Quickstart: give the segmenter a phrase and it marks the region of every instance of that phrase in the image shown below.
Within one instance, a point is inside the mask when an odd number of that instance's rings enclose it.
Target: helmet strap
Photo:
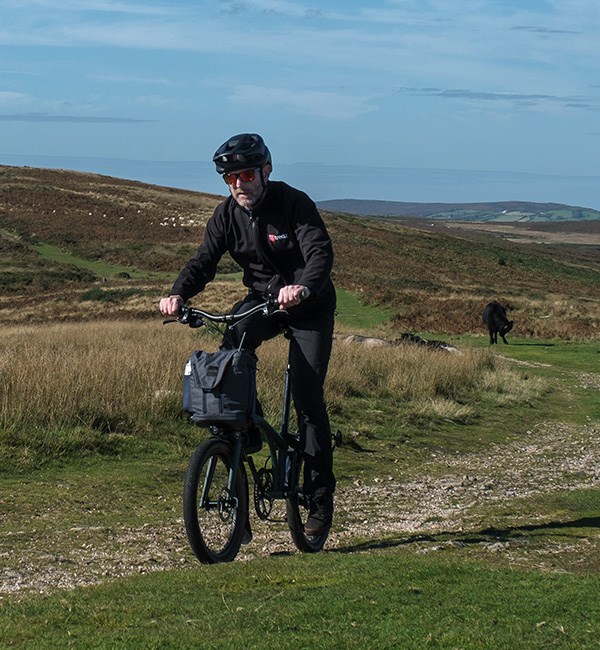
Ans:
[[[266,189],[267,183],[265,180],[263,171],[264,167],[261,166],[259,169],[259,172],[261,180],[261,184],[263,188],[263,190]]]
[[[259,173],[261,181],[262,191],[261,195],[257,202],[258,203],[262,202],[266,194],[268,184],[268,180],[265,180],[263,171],[263,167],[259,167]]]

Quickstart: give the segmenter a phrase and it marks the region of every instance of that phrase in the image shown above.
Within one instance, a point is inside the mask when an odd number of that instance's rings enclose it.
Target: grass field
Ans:
[[[483,337],[452,340],[464,355],[386,348],[382,354],[340,343],[332,363],[330,400],[334,424],[342,429],[348,443],[336,452],[337,475],[336,524],[324,554],[304,557],[293,549],[284,523],[253,522],[255,538],[232,565],[202,567],[187,546],[181,516],[181,488],[186,462],[201,434],[178,415],[180,360],[198,342],[192,331],[112,322],[78,326],[30,327],[4,333],[1,369],[17,383],[12,350],[21,349],[22,382],[31,389],[15,401],[30,404],[19,417],[3,401],[0,548],[2,563],[0,635],[5,647],[196,647],[251,648],[280,644],[302,647],[593,648],[597,642],[600,536],[598,532],[600,497],[597,457],[600,449],[597,345],[519,340],[490,352]],[[275,345],[261,353],[263,395],[277,383],[281,349]],[[427,387],[443,395],[443,408],[430,395],[420,402],[394,385],[397,367],[421,393]],[[360,317],[381,330],[380,316],[374,312]],[[80,386],[75,398],[61,402],[59,396]],[[450,402],[469,410],[452,415]],[[104,363],[112,356],[136,363]],[[46,349],[48,370],[38,357]],[[465,374],[481,378],[465,385]],[[38,383],[28,380],[37,371]]]
[[[256,648],[268,646],[331,648],[596,648],[600,616],[596,578],[496,568],[454,557],[428,557],[399,549],[350,555],[330,553],[314,557],[280,557],[258,560],[244,566],[232,565],[206,569],[179,570],[121,580],[108,585],[3,607],[3,639],[11,646],[29,648],[85,647],[94,648]]]

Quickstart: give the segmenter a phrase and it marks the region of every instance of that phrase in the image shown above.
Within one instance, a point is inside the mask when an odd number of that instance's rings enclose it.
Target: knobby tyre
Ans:
[[[300,488],[303,472],[303,459],[302,452],[298,450],[293,453],[292,462],[292,474],[291,479],[296,489],[291,492],[286,499],[286,517],[291,536],[295,545],[301,552],[314,553],[321,551],[328,537],[329,531],[317,536],[310,536],[306,535],[304,527],[309,515],[309,501],[303,494]]]
[[[239,550],[248,516],[248,490],[244,467],[240,463],[231,493],[227,488],[232,459],[232,446],[225,441],[212,437],[198,446],[190,460],[185,478],[183,499],[185,527],[190,546],[201,563],[229,562],[235,558]]]

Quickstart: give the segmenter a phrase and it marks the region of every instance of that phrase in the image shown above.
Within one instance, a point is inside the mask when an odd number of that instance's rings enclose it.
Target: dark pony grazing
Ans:
[[[496,301],[491,301],[485,308],[483,312],[483,322],[488,328],[490,339],[490,344],[497,344],[499,334],[504,344],[508,344],[505,335],[513,328],[513,321],[508,320],[505,307]]]

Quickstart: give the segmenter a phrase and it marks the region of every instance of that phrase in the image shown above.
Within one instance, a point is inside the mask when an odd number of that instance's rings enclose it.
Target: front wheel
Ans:
[[[229,488],[232,471],[232,446],[223,440],[212,438],[198,445],[190,460],[185,479],[183,500],[185,525],[189,543],[197,558],[203,563],[215,563],[232,561],[238,553],[248,517],[248,493],[244,467],[241,463],[236,469],[233,485]]]
[[[328,537],[329,531],[320,535],[312,536],[308,536],[305,532],[305,525],[309,515],[309,498],[302,494],[298,486],[301,480],[303,467],[303,454],[298,450],[293,453],[291,460],[292,464],[291,470],[293,483],[297,488],[289,494],[286,500],[286,516],[288,525],[293,542],[300,551],[308,553],[315,553],[321,551]]]

